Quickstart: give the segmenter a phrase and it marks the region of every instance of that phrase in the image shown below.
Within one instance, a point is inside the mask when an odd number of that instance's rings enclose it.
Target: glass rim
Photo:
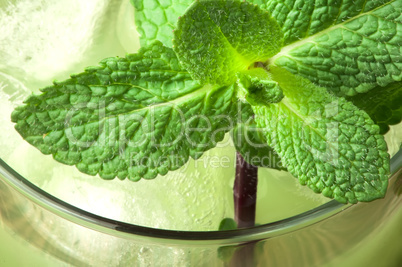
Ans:
[[[0,177],[4,177],[5,182],[25,197],[46,210],[56,215],[72,222],[91,229],[116,236],[142,238],[168,241],[175,243],[182,241],[191,242],[195,244],[200,243],[221,243],[246,242],[258,240],[280,235],[282,233],[296,230],[318,222],[352,206],[351,204],[343,204],[333,200],[308,211],[277,221],[248,228],[224,231],[187,231],[162,229],[147,227],[119,221],[94,214],[74,206],[48,193],[35,185],[21,175],[0,158]],[[402,166],[402,149],[400,149],[397,154],[391,158],[391,176],[395,174]]]

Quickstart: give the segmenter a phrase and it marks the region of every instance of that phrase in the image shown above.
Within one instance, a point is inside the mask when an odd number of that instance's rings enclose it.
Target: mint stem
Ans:
[[[257,261],[255,257],[255,252],[257,241],[252,241],[252,242],[245,244],[237,249],[234,254],[230,262],[229,267],[242,267],[246,266],[249,267],[253,267],[257,265]]]
[[[236,161],[236,173],[234,185],[233,190],[234,202],[235,218],[238,228],[253,227],[255,224],[256,202],[257,198],[258,169],[258,168],[246,162],[239,152],[237,152]]]
[[[257,197],[258,171],[258,168],[246,162],[239,152],[236,153],[236,173],[233,191],[234,200],[235,218],[238,228],[251,227],[255,225],[256,203]],[[255,241],[243,245],[236,250],[230,262],[229,266],[231,267],[256,266],[254,255],[255,246],[256,242]]]

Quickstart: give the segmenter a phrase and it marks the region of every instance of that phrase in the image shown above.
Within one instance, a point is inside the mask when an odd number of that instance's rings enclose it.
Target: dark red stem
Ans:
[[[233,191],[234,198],[235,220],[239,228],[251,227],[255,225],[256,202],[257,198],[258,169],[258,168],[246,162],[239,152],[237,152],[236,165],[236,174]]]

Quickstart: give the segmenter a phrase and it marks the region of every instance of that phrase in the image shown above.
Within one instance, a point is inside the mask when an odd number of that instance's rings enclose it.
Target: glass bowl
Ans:
[[[344,205],[310,193],[309,189],[299,186],[295,179],[283,173],[263,171],[259,184],[259,203],[265,203],[257,208],[257,222],[261,225],[250,228],[228,231],[215,231],[224,217],[233,217],[232,189],[234,168],[208,168],[201,166],[205,161],[191,161],[178,177],[159,177],[152,181],[137,183],[126,181],[107,181],[81,174],[73,167],[61,165],[48,156],[43,156],[19,137],[10,121],[10,111],[28,95],[49,84],[52,79],[62,80],[89,65],[94,65],[106,56],[122,56],[139,48],[129,1],[92,0],[88,1],[68,0],[55,1],[47,0],[35,3],[26,0],[0,1],[0,27],[3,33],[0,39],[0,126],[0,238],[0,263],[7,266],[25,265],[56,266],[70,265],[75,266],[269,266],[398,266],[402,261],[402,248],[400,243],[402,216],[401,202],[402,182],[402,150],[392,157],[392,174],[386,198],[369,203]],[[221,148],[212,150],[207,157],[224,156],[233,161],[234,147],[225,139]],[[400,129],[393,135],[401,138]],[[133,190],[126,190],[129,185]]]
[[[303,213],[286,219],[250,228],[227,231],[173,231],[140,226],[109,219],[87,212],[60,200],[38,188],[7,165],[4,161],[0,159],[0,205],[2,228],[2,235],[8,235],[13,241],[1,245],[9,247],[9,253],[2,259],[4,263],[18,262],[20,253],[24,253],[26,259],[52,264],[63,263],[75,266],[131,266],[137,264],[141,266],[226,266],[251,266],[252,263],[261,266],[357,266],[397,266],[401,261],[401,245],[400,241],[402,216],[402,151],[392,158],[392,175],[386,197],[370,203],[359,203],[355,205],[345,205],[332,201]]]

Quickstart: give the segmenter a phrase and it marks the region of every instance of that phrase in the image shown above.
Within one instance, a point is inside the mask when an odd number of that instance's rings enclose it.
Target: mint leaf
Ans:
[[[325,1],[309,0],[254,0],[255,3],[268,10],[276,20],[282,29],[284,34],[285,44],[289,44],[306,38],[333,26],[341,23],[354,17],[370,11],[392,1],[393,0],[374,0],[340,1],[338,0],[329,2]]]
[[[348,100],[354,103],[358,107],[366,111],[377,125],[379,125],[381,130],[380,133],[385,134],[389,129],[389,125],[395,125],[401,122],[402,118],[402,82],[396,82],[392,83],[385,87],[377,87],[365,94],[360,94],[353,97],[348,98]]]
[[[109,58],[100,62],[100,66],[87,68],[85,72],[75,75],[63,82],[55,82],[53,86],[42,89],[42,94],[29,97],[23,106],[16,108],[12,115],[12,121],[16,123],[15,129],[29,142],[45,154],[52,154],[56,160],[69,165],[75,165],[80,171],[92,175],[99,174],[102,178],[109,179],[116,177],[123,179],[127,177],[135,181],[141,178],[153,178],[159,174],[163,175],[172,170],[176,170],[188,161],[189,157],[198,158],[205,151],[215,146],[231,128],[229,115],[234,113],[233,99],[235,95],[234,86],[201,85],[198,81],[194,81],[182,67],[172,49],[164,47],[159,41],[134,54],[130,54],[125,58]]]
[[[219,247],[217,251],[218,257],[220,259],[224,262],[225,262],[229,263],[232,258],[233,258],[234,254],[241,246],[231,245],[233,246],[223,246]]]
[[[258,167],[271,168],[281,170],[286,170],[283,165],[279,156],[272,148],[268,146],[263,130],[256,125],[254,119],[250,118],[249,122],[245,123],[238,123],[234,128],[232,134],[232,139],[237,151],[241,154],[245,161],[254,166]]]
[[[245,161],[250,164],[257,167],[272,168],[280,170],[287,170],[283,165],[279,156],[267,143],[263,130],[256,125],[254,118],[254,114],[251,106],[246,102],[238,101],[237,111],[242,111],[238,114],[237,123],[234,127],[231,133],[231,138],[236,149],[242,156]]]
[[[237,225],[234,219],[230,218],[224,218],[221,222],[219,226],[219,231],[229,230],[233,230],[237,229]]]
[[[259,7],[263,7],[267,6],[264,4],[268,1],[266,0],[247,0],[248,2],[261,6]]]
[[[287,1],[273,0],[267,2],[267,8],[277,20],[283,31],[286,45],[279,53],[269,60],[270,63],[283,67],[293,73],[298,74],[312,81],[318,85],[329,89],[341,96],[351,96],[368,91],[378,86],[384,87],[391,83],[402,80],[402,33],[401,29],[402,25],[402,2],[394,0],[352,1],[336,1],[332,4],[320,1],[307,1],[293,0]]]
[[[279,103],[262,106],[253,106],[257,126],[264,128],[268,144],[277,151],[288,171],[298,178],[301,184],[306,185],[316,192],[321,192],[324,196],[334,198],[342,203],[362,201],[370,201],[384,196],[387,188],[389,169],[389,157],[383,136],[379,134],[379,127],[375,125],[368,115],[343,98],[339,98],[328,93],[325,89],[316,86],[306,79],[293,75],[285,70],[272,66],[271,71],[274,80],[278,82],[286,97]]]
[[[249,70],[237,73],[237,84],[239,88],[239,97],[244,98],[249,103],[253,105],[267,105],[267,104],[280,102],[284,96],[282,90],[277,82],[273,81],[270,75],[267,71],[262,68],[253,68]]]
[[[254,62],[266,60],[278,52],[282,44],[282,35],[277,24],[266,11],[262,10],[257,6],[247,2],[233,1],[221,1],[199,0],[194,3],[179,20],[177,28],[174,32],[174,49],[183,65],[192,75],[194,79],[207,83],[232,84],[236,79],[236,73],[242,70],[246,70]]]
[[[235,252],[238,248],[238,246],[222,246],[217,249],[218,256],[221,260],[225,262],[229,262],[232,258]],[[235,220],[231,218],[224,218],[221,222],[218,230],[221,231],[234,230],[238,228]]]
[[[172,46],[173,35],[172,30],[176,27],[176,23],[179,16],[181,16],[194,0],[157,0],[153,1],[147,0],[131,0],[131,2],[135,8],[135,22],[137,26],[137,30],[140,36],[140,43],[142,47],[152,43],[153,41],[158,40],[168,47]]]

